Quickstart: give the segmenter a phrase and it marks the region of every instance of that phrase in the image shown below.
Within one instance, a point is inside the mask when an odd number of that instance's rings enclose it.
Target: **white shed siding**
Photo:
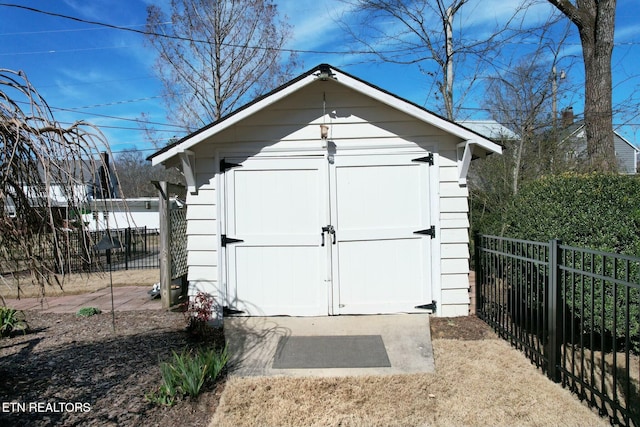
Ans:
[[[468,277],[469,269],[469,256],[468,233],[469,224],[468,215],[468,188],[459,185],[456,152],[442,150],[440,158],[440,180],[439,184],[440,210],[440,243],[441,247],[440,272],[441,301],[438,315],[445,316],[463,316],[469,313]]]
[[[188,268],[189,294],[194,295],[200,291],[206,292],[215,296],[217,300],[221,302],[221,296],[217,288],[218,276],[218,226],[217,193],[215,183],[215,162],[213,157],[201,156],[196,160],[196,181],[198,190],[197,194],[187,194],[187,260]]]
[[[221,214],[217,203],[221,196],[216,188],[217,156],[242,157],[270,155],[301,155],[324,152],[320,135],[320,124],[329,125],[329,140],[336,144],[338,155],[368,154],[375,155],[415,151],[418,146],[436,154],[436,164],[431,171],[431,178],[439,180],[432,186],[432,203],[438,210],[431,220],[439,232],[433,244],[440,246],[432,251],[441,256],[431,268],[435,271],[433,294],[438,303],[437,315],[444,316],[468,315],[468,292],[468,189],[459,184],[455,141],[443,131],[341,86],[329,84],[312,86],[272,105],[233,125],[194,147],[197,194],[189,194],[187,198],[189,269],[190,294],[204,289],[220,298],[225,298],[223,273],[219,268],[218,246]]]

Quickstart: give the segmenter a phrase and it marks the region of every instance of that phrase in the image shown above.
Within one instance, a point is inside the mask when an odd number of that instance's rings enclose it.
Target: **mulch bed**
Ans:
[[[111,314],[105,313],[81,319],[73,314],[58,314],[34,312],[25,313],[31,329],[30,333],[0,340],[0,425],[25,426],[63,425],[102,426],[165,426],[170,425],[207,426],[216,408],[224,386],[224,379],[206,389],[198,399],[181,401],[171,407],[152,404],[145,399],[145,394],[159,387],[161,379],[158,361],[169,361],[173,351],[180,352],[203,344],[187,332],[184,314],[167,311],[116,312],[116,333],[112,331]],[[444,338],[468,340],[490,338],[493,333],[485,323],[475,317],[455,318],[434,318],[430,319],[432,339]],[[207,345],[222,345],[223,335],[210,336]]]
[[[203,345],[186,331],[186,321],[183,313],[160,311],[116,312],[116,333],[113,332],[111,313],[106,313],[84,318],[77,317],[73,314],[56,314],[33,312],[26,313],[32,333],[0,340],[0,406],[0,425],[25,426],[63,425],[126,426],[180,425],[207,426],[222,390],[222,385],[211,387],[196,400],[184,400],[172,407],[155,405],[145,400],[145,394],[159,387],[161,378],[158,362],[171,360],[173,350],[180,353],[183,349]],[[14,412],[5,410],[8,402],[23,403],[27,410],[14,406]]]
[[[475,316],[469,316],[465,317],[455,317],[451,318],[441,317],[430,317],[431,335],[432,339],[446,339],[469,340],[478,340],[498,338],[492,329],[483,321]]]

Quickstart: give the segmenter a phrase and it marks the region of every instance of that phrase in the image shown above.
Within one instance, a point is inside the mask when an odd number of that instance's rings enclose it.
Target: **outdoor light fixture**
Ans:
[[[329,126],[322,124],[324,125],[320,125],[320,129],[321,137],[322,140],[326,140],[328,137],[329,130]]]
[[[335,78],[335,76],[332,72],[330,66],[327,64],[322,64],[318,67],[320,71],[316,75],[318,79],[325,81],[331,78]]]

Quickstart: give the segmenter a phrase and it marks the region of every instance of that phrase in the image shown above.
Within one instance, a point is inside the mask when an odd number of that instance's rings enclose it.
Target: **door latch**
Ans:
[[[329,226],[322,227],[322,234],[321,232],[322,241],[321,246],[325,246],[325,233],[328,233],[332,235],[332,244],[336,244],[336,237],[335,228],[331,225],[327,225]]]

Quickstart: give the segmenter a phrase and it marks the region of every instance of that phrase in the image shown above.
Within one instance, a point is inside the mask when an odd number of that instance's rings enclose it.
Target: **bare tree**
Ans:
[[[615,157],[612,116],[612,58],[614,38],[616,0],[576,0],[572,3],[568,0],[547,0],[572,22],[578,30],[581,41],[585,72],[585,106],[584,110],[587,145],[587,152],[590,164],[592,170],[607,171],[617,171],[617,165]]]
[[[347,23],[343,20],[342,25],[358,44],[363,45],[382,61],[406,65],[417,64],[420,70],[437,86],[436,95],[444,115],[451,120],[456,119],[460,104],[478,78],[481,69],[490,62],[491,55],[498,47],[498,39],[509,24],[505,23],[488,37],[481,40],[472,40],[463,38],[462,34],[454,35],[454,20],[462,8],[470,4],[472,0],[426,0],[408,1],[386,0],[343,0],[351,5],[359,18],[356,23]],[[458,74],[466,80],[464,85],[454,85]],[[458,97],[454,92],[454,88],[463,86],[467,88]],[[474,61],[465,61],[469,57],[473,57]]]
[[[153,166],[144,158],[141,151],[128,151],[118,155],[115,160],[115,169],[122,193],[122,197],[128,198],[141,197],[157,197],[158,191],[151,181],[166,181],[174,183],[181,183],[185,180],[178,170],[174,168],[166,169],[162,165]]]
[[[66,272],[65,265],[70,249],[61,230],[71,227],[83,228],[82,209],[87,196],[86,179],[95,175],[102,166],[99,153],[107,147],[105,137],[96,128],[80,121],[66,128],[54,119],[48,106],[28,81],[23,73],[0,68],[0,278],[17,273],[19,279],[26,272],[30,273],[31,281],[41,286],[43,293],[45,284],[50,284],[58,278],[53,273]]]
[[[242,103],[273,88],[287,80],[297,64],[295,55],[291,54],[283,63],[281,52],[290,35],[290,26],[278,16],[277,7],[272,0],[243,0],[229,1],[207,0],[171,0],[169,17],[160,7],[153,5],[148,7],[147,30],[155,35],[148,36],[148,42],[159,51],[155,68],[164,85],[164,98],[170,112],[168,118],[170,122],[181,125],[191,131],[208,124],[231,112]],[[171,24],[165,25],[168,20]]]
[[[525,58],[516,66],[511,69],[508,76],[490,79],[487,94],[487,107],[493,114],[493,118],[518,133],[518,139],[513,142],[505,154],[505,158],[510,157],[512,162],[511,171],[511,186],[512,194],[517,194],[521,174],[527,169],[538,169],[542,162],[540,149],[541,143],[542,126],[548,123],[548,107],[551,100],[551,93],[547,69],[529,58]],[[537,161],[523,163],[524,158],[531,160],[537,157]]]

